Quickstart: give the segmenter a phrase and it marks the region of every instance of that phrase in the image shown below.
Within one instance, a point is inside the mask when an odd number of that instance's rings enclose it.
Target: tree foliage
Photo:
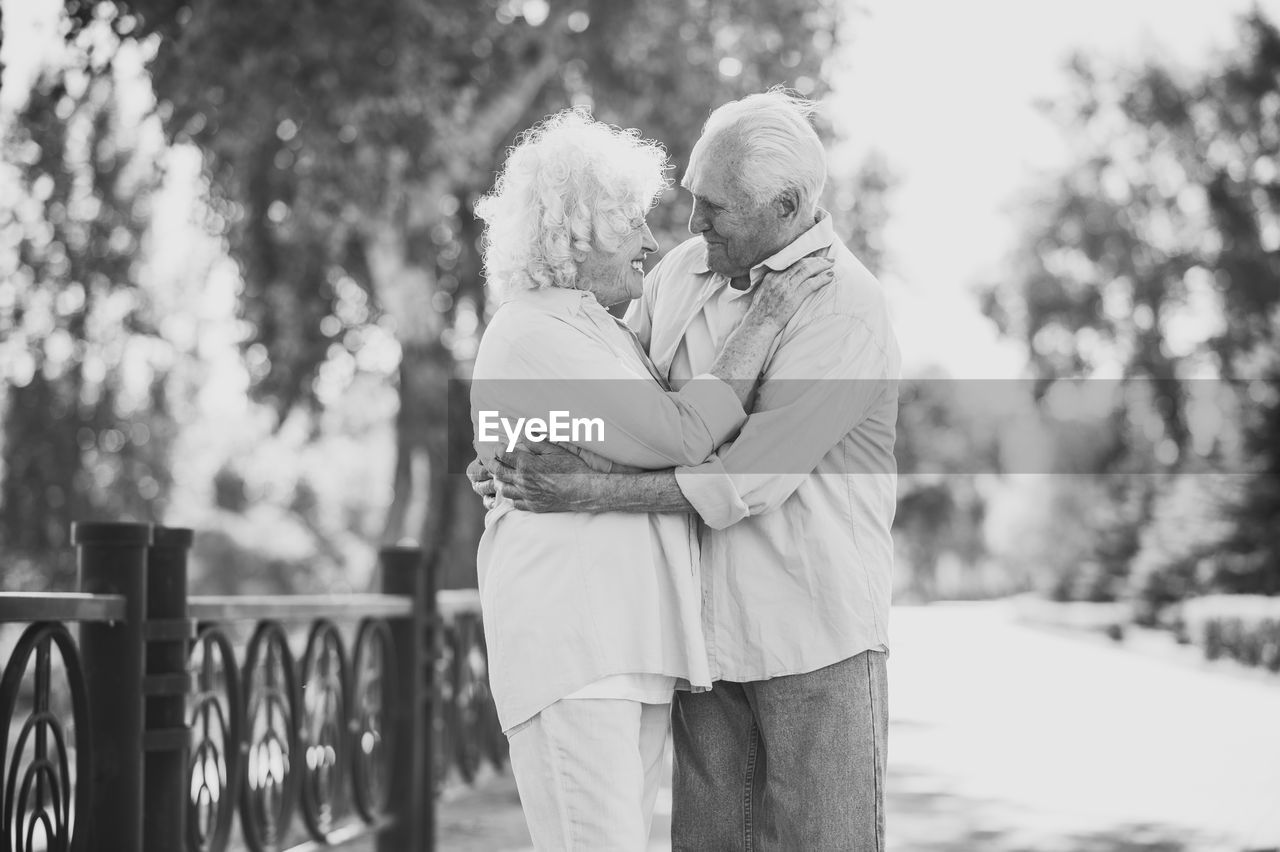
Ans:
[[[539,116],[572,102],[588,102],[602,119],[640,128],[667,144],[682,164],[710,106],[772,82],[816,81],[824,49],[832,44],[838,20],[833,6],[803,0],[760,7],[708,0],[649,4],[504,2],[376,2],[193,3],[125,1],[82,5],[80,17],[110,4],[121,32],[160,39],[150,71],[171,138],[192,141],[205,151],[233,253],[242,265],[246,288],[244,310],[271,359],[257,389],[286,410],[297,402],[314,402],[314,371],[339,333],[321,329],[326,315],[355,326],[368,318],[342,314],[333,279],[347,277],[374,295],[373,310],[393,315],[401,341],[426,342],[449,328],[461,295],[479,295],[471,201],[488,187],[503,149]],[[671,205],[659,213],[664,226],[680,220]]]
[[[1208,552],[1216,565],[1199,569],[1201,584],[1172,580],[1166,587],[1280,592],[1280,546],[1273,519],[1280,514],[1280,430],[1276,429],[1280,399],[1280,158],[1280,31],[1258,11],[1239,21],[1239,46],[1212,68],[1196,73],[1180,72],[1157,60],[1132,68],[1108,68],[1082,58],[1073,63],[1074,95],[1056,107],[1078,154],[1033,207],[1013,277],[988,292],[986,310],[1005,332],[1025,340],[1039,377],[1117,373],[1134,384],[1120,436],[1125,449],[1111,469],[1189,476],[1213,467],[1253,471],[1229,512],[1231,532],[1224,535],[1216,518],[1206,522],[1206,539],[1175,555],[1150,552],[1140,556],[1144,589],[1163,585],[1149,578],[1154,565],[1166,565],[1181,576]],[[1172,484],[1160,517],[1179,517],[1184,485]],[[1212,421],[1236,422],[1236,434],[1204,426],[1206,407]],[[1138,527],[1149,521],[1150,511],[1133,515]]]
[[[345,392],[351,376],[363,370],[386,371],[385,360],[365,356],[391,341],[400,357],[390,376],[400,394],[394,495],[382,540],[418,539],[437,549],[447,545],[465,583],[478,507],[458,481],[445,476],[450,456],[469,451],[466,424],[449,419],[465,411],[465,400],[450,398],[452,378],[464,378],[486,315],[472,202],[489,187],[503,152],[521,130],[557,107],[586,102],[605,121],[635,127],[666,144],[681,170],[708,110],[722,101],[780,82],[820,96],[822,68],[841,31],[841,4],[831,0],[790,0],[762,5],[730,0],[669,0],[640,4],[530,0],[284,0],[265,4],[243,0],[69,0],[63,5],[70,43],[101,27],[144,50],[166,140],[199,147],[210,188],[210,229],[222,234],[244,280],[239,308],[247,333],[242,344],[255,395],[280,413],[314,411]],[[682,239],[684,212],[672,193],[654,215],[655,229],[667,248]],[[87,60],[109,68],[112,56]]]
[[[160,178],[154,155],[129,120],[131,109],[120,100],[117,77],[85,51],[77,74],[47,73],[38,80],[24,108],[6,126],[0,147],[6,167],[0,178],[7,201],[0,209],[0,425],[3,434],[0,485],[0,546],[17,569],[9,574],[15,584],[39,587],[68,578],[71,568],[65,553],[71,521],[95,518],[155,520],[163,508],[170,480],[168,454],[175,429],[164,387],[172,352],[161,339],[155,307],[138,284],[137,260],[149,218],[149,202]],[[59,567],[50,573],[45,557]]]

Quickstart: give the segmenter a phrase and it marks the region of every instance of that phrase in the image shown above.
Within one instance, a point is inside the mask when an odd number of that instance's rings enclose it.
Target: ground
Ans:
[[[1194,649],[1176,647],[1162,638],[1138,632],[1119,645],[1103,637],[1020,624],[1010,603],[940,605],[894,609],[890,666],[891,725],[887,803],[890,852],[1253,852],[1280,850],[1280,677],[1231,665],[1202,663]],[[525,852],[530,849],[510,775],[489,773],[474,789],[456,791],[439,805],[440,852]],[[650,850],[669,850],[669,794],[660,803]]]

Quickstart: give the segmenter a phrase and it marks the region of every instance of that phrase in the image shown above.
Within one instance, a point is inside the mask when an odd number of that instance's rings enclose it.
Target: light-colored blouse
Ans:
[[[693,519],[688,514],[598,513],[532,513],[515,510],[509,500],[499,499],[488,513],[476,560],[492,688],[502,729],[507,731],[554,703],[606,677],[631,673],[673,676],[683,688],[707,689],[711,681],[701,624],[698,544]],[[521,292],[500,305],[484,335],[476,358],[471,396],[473,427],[481,411],[498,412],[512,424],[520,417],[549,419],[553,411],[568,412],[570,418],[598,419],[603,427],[578,445],[601,458],[634,466],[659,469],[701,463],[747,419],[731,387],[710,375],[696,376],[676,394],[660,383],[634,335],[584,291],[554,289]],[[477,452],[485,461],[507,442],[505,432],[495,441],[476,441]]]

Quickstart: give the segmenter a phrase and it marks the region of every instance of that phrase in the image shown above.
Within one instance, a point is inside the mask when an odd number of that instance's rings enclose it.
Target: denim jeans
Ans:
[[[871,650],[811,673],[745,683],[718,681],[709,693],[676,693],[672,714],[674,762],[672,852],[884,852],[883,790],[887,740],[887,681],[885,653]]]

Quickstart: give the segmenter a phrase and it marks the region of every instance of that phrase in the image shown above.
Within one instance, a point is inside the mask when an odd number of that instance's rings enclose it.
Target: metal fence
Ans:
[[[485,649],[475,590],[438,592],[421,550],[397,547],[380,551],[381,593],[334,596],[188,596],[189,530],[135,524],[91,523],[74,526],[80,591],[60,594],[0,593],[0,624],[25,623],[0,676],[0,852],[60,852],[64,850],[217,852],[242,847],[258,852],[317,849],[373,836],[378,852],[412,852],[434,848],[434,794],[453,775],[470,782],[485,758],[502,768],[506,750],[488,689]]]

